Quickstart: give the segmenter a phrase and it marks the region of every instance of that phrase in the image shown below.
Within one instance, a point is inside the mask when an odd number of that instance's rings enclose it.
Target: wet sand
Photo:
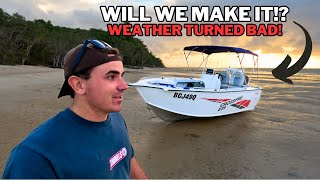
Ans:
[[[288,85],[273,78],[270,72],[263,72],[259,84],[263,89],[263,94],[255,111],[214,118],[190,119],[190,120],[168,123],[160,120],[152,113],[134,88],[129,88],[125,94],[122,113],[126,119],[132,143],[135,150],[135,155],[143,169],[150,178],[320,178],[320,119],[320,75],[300,73],[293,77],[294,85]],[[13,147],[19,142],[34,128],[70,105],[71,100],[68,96],[61,99],[56,98],[63,82],[63,70],[42,67],[22,66],[0,66],[0,173],[2,174],[8,156]],[[137,70],[127,69],[125,79],[129,82],[134,82],[145,76],[161,76],[182,75],[183,69],[176,73],[174,69],[150,69],[146,68]]]

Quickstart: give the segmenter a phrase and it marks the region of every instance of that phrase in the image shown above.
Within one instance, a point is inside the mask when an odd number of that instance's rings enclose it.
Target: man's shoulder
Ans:
[[[8,179],[16,179],[27,178],[25,179],[34,178],[56,178],[55,175],[52,170],[49,162],[47,158],[40,153],[34,150],[22,145],[18,145],[18,146],[14,148],[11,154],[8,159],[6,167],[3,173],[3,177],[1,178]]]
[[[63,114],[64,111],[62,111],[41,124],[37,127],[28,135],[25,138],[19,145],[23,147],[29,148],[33,150],[37,149],[39,146],[48,145],[49,145],[55,141],[51,141],[58,138],[60,132],[61,134],[61,129],[60,127],[65,118]]]

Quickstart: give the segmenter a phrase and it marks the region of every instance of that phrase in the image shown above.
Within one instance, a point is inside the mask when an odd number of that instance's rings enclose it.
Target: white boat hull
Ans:
[[[171,121],[185,119],[193,117],[212,117],[226,115],[250,110],[254,110],[260,98],[262,90],[258,87],[245,87],[229,89],[212,90],[212,91],[197,89],[186,89],[177,90],[169,88],[164,89],[152,86],[140,86],[132,85],[136,87],[139,93],[143,98],[146,103],[150,106],[152,111],[161,119],[167,121]]]

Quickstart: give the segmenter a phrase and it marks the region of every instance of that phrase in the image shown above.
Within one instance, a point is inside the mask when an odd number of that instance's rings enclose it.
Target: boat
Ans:
[[[244,68],[242,68],[242,61],[245,54],[249,54],[253,56],[254,65],[254,69],[258,69],[258,55],[248,50],[241,48],[225,46],[189,46],[184,47],[185,57],[188,63],[188,57],[192,52],[196,52],[204,54],[202,62],[205,62],[200,78],[188,77],[183,78],[179,77],[159,77],[153,78],[149,77],[145,77],[134,83],[130,83],[129,86],[135,87],[146,103],[157,117],[165,121],[171,121],[182,120],[197,117],[211,117],[220,116],[254,110],[260,98],[262,92],[262,88],[255,85],[251,85],[250,80],[250,76],[244,72]],[[216,53],[237,53],[240,65],[240,68],[226,68],[218,72],[213,68],[207,66],[208,57]],[[241,60],[239,55],[243,55]]]

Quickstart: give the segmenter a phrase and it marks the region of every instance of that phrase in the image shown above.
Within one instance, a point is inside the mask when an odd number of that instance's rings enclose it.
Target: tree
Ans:
[[[86,39],[92,38],[102,40],[119,49],[124,61],[124,65],[139,66],[148,66],[152,67],[155,65],[163,67],[161,60],[153,55],[140,39],[129,36],[110,36],[107,31],[104,31],[100,29],[94,29],[86,30],[78,28],[74,29],[65,27],[55,26],[52,25],[51,21],[46,21],[39,19],[32,21],[28,21],[22,16],[17,13],[11,15],[5,12],[0,7],[0,64],[30,64],[35,65],[39,64],[54,67],[63,67],[63,59],[67,51],[72,48],[81,43]]]

